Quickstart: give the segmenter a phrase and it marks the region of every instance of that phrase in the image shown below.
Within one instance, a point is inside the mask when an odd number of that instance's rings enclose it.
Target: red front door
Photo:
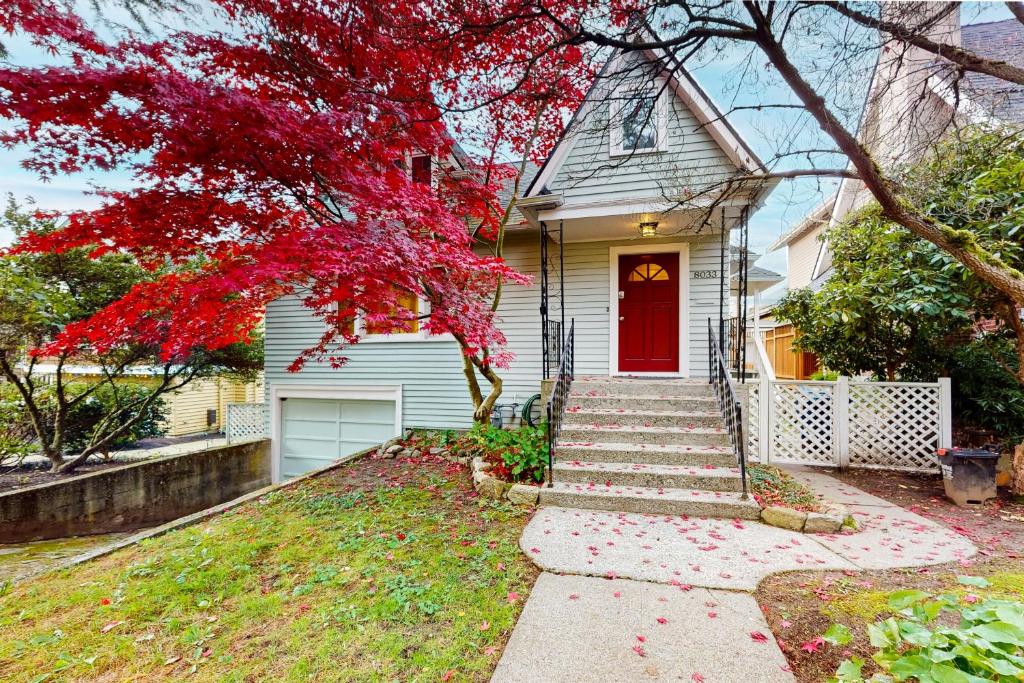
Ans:
[[[618,371],[623,372],[679,372],[679,257],[677,253],[625,255],[619,257],[619,300]]]

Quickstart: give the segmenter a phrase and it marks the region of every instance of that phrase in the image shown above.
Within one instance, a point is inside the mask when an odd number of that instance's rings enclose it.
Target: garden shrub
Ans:
[[[548,462],[548,450],[546,434],[546,426],[535,427],[523,426],[510,430],[501,429],[490,425],[476,424],[464,437],[465,444],[471,449],[491,462],[498,474],[509,480],[540,482],[544,480],[545,472]]]
[[[1024,440],[1024,388],[1011,373],[1016,371],[1017,360],[1012,340],[991,334],[949,350],[946,357],[946,370],[952,381],[953,395],[953,412],[957,417],[957,424],[993,431],[1012,444]]]
[[[68,415],[66,426],[67,434],[65,444],[69,454],[79,453],[86,447],[106,416],[113,414],[121,408],[143,399],[152,392],[151,388],[141,384],[123,383],[113,387],[108,384],[102,386],[75,406]],[[126,448],[143,439],[161,436],[166,432],[166,403],[159,398],[143,412],[141,419],[118,438],[109,444],[110,449]],[[132,419],[140,412],[136,407],[125,411],[120,417],[120,422]],[[84,391],[86,384],[75,384],[68,387],[69,393]]]
[[[934,595],[915,590],[902,590],[889,595],[888,606],[894,615],[868,626],[869,643],[878,650],[871,658],[887,673],[874,675],[869,681],[918,681],[922,683],[981,683],[985,681],[1018,682],[1024,679],[1024,602],[999,599],[982,599],[970,593],[960,598],[952,594]],[[864,681],[861,672],[865,661],[855,657],[843,662],[833,679],[844,683]],[[961,584],[983,588],[989,586],[985,578],[958,577]]]

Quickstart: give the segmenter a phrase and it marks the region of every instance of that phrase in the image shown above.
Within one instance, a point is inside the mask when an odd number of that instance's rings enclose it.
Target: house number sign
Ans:
[[[718,279],[718,270],[695,270],[693,274],[694,279]]]

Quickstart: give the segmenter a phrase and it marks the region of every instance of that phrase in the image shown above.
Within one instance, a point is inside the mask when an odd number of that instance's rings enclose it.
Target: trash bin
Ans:
[[[950,448],[937,451],[942,472],[945,494],[958,505],[979,504],[997,496],[996,481],[996,467],[1000,454],[984,449],[966,448]]]

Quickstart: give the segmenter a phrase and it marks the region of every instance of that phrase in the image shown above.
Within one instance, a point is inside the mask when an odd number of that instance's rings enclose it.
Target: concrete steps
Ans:
[[[627,486],[663,489],[691,489],[715,491],[740,491],[742,487],[738,468],[708,465],[694,466],[658,465],[630,462],[589,462],[576,460],[559,462],[554,466],[555,481],[609,486],[613,484]]]
[[[547,505],[627,512],[721,518],[758,519],[761,509],[751,497],[743,501],[739,493],[731,492],[678,489],[663,489],[627,486],[592,486],[585,484],[555,481],[552,487],[540,489],[540,504]]]
[[[649,396],[670,398],[689,397],[712,397],[711,386],[704,380],[675,380],[600,378],[581,377],[574,380],[571,389],[571,395],[586,397],[613,396]]]
[[[728,434],[721,428],[656,427],[650,427],[629,425],[581,424],[571,421],[572,415],[566,414],[561,433],[561,441],[574,442],[588,442],[646,444],[696,446],[729,446]]]
[[[728,447],[646,444],[637,445],[620,443],[580,442],[568,442],[562,438],[556,447],[555,456],[558,461],[575,460],[594,462],[628,462],[658,465],[691,466],[702,466],[708,464],[721,467],[735,466],[736,460],[732,449]]]
[[[553,486],[540,491],[541,504],[615,511],[730,518],[756,519],[761,511],[755,501],[741,498],[742,484],[734,454],[711,387],[703,380],[589,377],[578,377],[573,382],[554,456]]]
[[[626,407],[636,410],[665,411],[682,411],[705,412],[718,410],[717,400],[712,396],[691,396],[677,397],[641,394],[635,395],[611,394],[599,396],[588,396],[570,391],[570,395],[567,405],[567,409],[587,410],[592,409],[615,409]]]
[[[721,428],[722,419],[719,411],[665,410],[646,410],[642,409],[569,407],[566,412],[565,419],[567,423],[617,425],[653,427],[676,427],[683,426],[687,428]]]

